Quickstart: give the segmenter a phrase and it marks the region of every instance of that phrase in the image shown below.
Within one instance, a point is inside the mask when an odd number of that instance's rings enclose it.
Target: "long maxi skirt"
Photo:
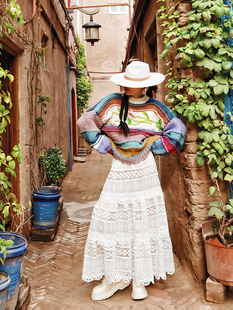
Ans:
[[[156,165],[153,155],[150,153],[146,159],[137,164],[129,165],[113,159],[111,170],[106,181],[100,197],[94,208],[86,244],[85,249],[83,271],[82,277],[84,281],[89,282],[95,280],[100,280],[104,275],[108,283],[117,282],[121,280],[127,282],[135,278],[138,284],[148,285],[156,279],[166,279],[166,273],[173,274],[175,270],[174,265],[172,246],[169,233],[166,213],[162,189],[161,188]]]

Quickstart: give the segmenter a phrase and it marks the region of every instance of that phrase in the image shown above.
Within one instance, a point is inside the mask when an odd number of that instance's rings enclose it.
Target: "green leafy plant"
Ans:
[[[76,85],[77,101],[77,107],[82,110],[83,110],[88,108],[88,101],[90,97],[90,95],[92,91],[92,86],[90,82],[88,80],[86,74],[86,60],[85,49],[79,37],[78,35],[77,38],[82,52],[82,56],[78,51],[76,57],[76,61],[78,69]]]
[[[16,159],[20,164],[22,161],[22,156],[20,144],[14,146],[12,151],[9,154],[4,152],[3,145],[3,135],[10,123],[10,111],[13,105],[10,94],[9,92],[2,89],[2,81],[0,80],[0,229],[5,231],[7,225],[8,229],[13,230],[15,229],[15,218],[22,214],[23,208],[18,202],[16,197],[11,190],[12,187],[11,178],[16,176],[15,170],[16,166]],[[1,38],[6,30],[7,35],[11,35],[14,31],[13,20],[17,21],[18,25],[22,25],[24,22],[20,8],[20,7],[15,0],[9,0],[4,3],[0,4],[0,28],[2,29]],[[7,241],[3,239],[0,239],[0,247],[4,257],[0,259],[1,263],[4,264],[4,260],[6,256],[7,252],[6,246],[14,245],[14,241]],[[12,83],[14,79],[13,75],[10,74],[8,70],[5,70],[0,63],[0,79],[8,79]],[[1,44],[0,48],[2,48]]]
[[[20,7],[16,2],[16,0],[7,0],[5,3],[1,2],[0,7],[0,25],[2,29],[2,33],[0,35],[2,38],[4,35],[4,31],[6,31],[8,35],[10,35],[14,32],[13,21],[14,20],[16,20],[19,26],[24,24],[24,20],[21,12]]]
[[[232,202],[225,204],[221,197],[218,180],[233,181],[233,170],[231,166],[233,159],[233,137],[224,119],[225,97],[233,87],[233,70],[232,66],[233,58],[233,48],[230,44],[233,34],[232,10],[220,0],[211,1],[199,0],[191,0],[192,9],[187,14],[190,23],[184,28],[179,27],[179,23],[177,20],[177,12],[173,13],[172,19],[167,12],[165,6],[161,7],[160,16],[164,20],[165,49],[161,55],[161,57],[167,60],[167,65],[171,64],[173,57],[178,61],[179,69],[196,68],[200,69],[199,78],[191,77],[181,78],[178,69],[175,75],[171,67],[168,71],[168,75],[172,76],[167,85],[169,89],[168,98],[168,102],[173,108],[176,113],[182,118],[187,118],[189,122],[197,124],[198,128],[198,149],[196,160],[201,167],[206,162],[208,166],[211,179],[215,182],[214,186],[210,187],[210,195],[217,189],[221,202],[212,203],[209,214],[215,216],[219,220],[218,233],[224,245],[228,245],[225,239],[225,232],[232,233],[232,224],[233,220],[229,219],[229,214],[233,213],[231,205]]]
[[[36,51],[36,55],[39,56],[39,57],[41,60],[45,58],[45,48],[40,46],[38,47],[37,47]],[[40,60],[39,65],[42,67],[44,67],[44,65]]]
[[[41,153],[39,160],[39,166],[43,172],[44,173],[44,177],[43,181],[47,184],[54,185],[59,185],[60,180],[63,178],[67,170],[67,167],[66,162],[63,158],[59,147],[55,146],[54,148],[48,149],[44,152]]]
[[[47,109],[46,111],[47,106],[48,105],[46,104],[51,102],[51,100],[49,96],[45,94],[46,95],[38,95],[39,100],[37,101],[37,105],[41,104],[41,109],[43,114],[44,112],[45,116],[47,113]],[[36,126],[43,127],[41,126],[45,125],[44,118],[43,120],[42,116],[40,116],[36,118],[35,123],[38,125]]]

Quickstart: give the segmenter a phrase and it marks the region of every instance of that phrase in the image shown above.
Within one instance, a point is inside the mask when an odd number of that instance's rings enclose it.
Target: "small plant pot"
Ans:
[[[38,191],[33,191],[33,226],[40,229],[49,229],[55,227],[56,223],[57,214],[59,199],[61,195],[59,190],[55,190],[51,187],[41,187],[36,190]]]
[[[210,237],[207,241],[206,237],[214,235],[212,225],[217,223],[216,219],[202,223],[202,235],[204,243],[205,249],[206,261],[207,267],[207,271],[212,279],[219,281],[222,285],[233,286],[233,247],[226,247],[220,243],[216,237],[213,241]]]
[[[6,300],[6,306],[3,310],[14,310],[16,306],[17,302],[19,286],[20,282],[23,263],[24,254],[27,249],[27,238],[22,235],[17,233],[9,232],[0,232],[0,238],[7,240],[13,240],[15,245],[6,247],[8,252],[5,260],[4,265],[0,264],[0,270],[5,272],[9,275],[10,279],[10,283],[7,289]],[[4,255],[0,252],[1,258]]]
[[[10,278],[7,272],[1,271],[0,272],[0,310],[5,310],[6,308],[6,303],[7,289],[10,283]]]

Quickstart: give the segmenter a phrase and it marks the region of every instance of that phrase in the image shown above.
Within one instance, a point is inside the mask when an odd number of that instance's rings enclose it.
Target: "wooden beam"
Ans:
[[[44,7],[42,6],[44,5],[41,5],[42,11],[42,13],[45,19],[48,23],[51,28],[54,32],[57,38],[58,42],[61,46],[63,50],[64,50],[66,54],[68,53],[66,48],[59,35],[57,30],[47,13]]]
[[[143,11],[146,6],[150,0],[140,0],[142,1],[137,1],[135,4],[134,12],[131,23],[130,28],[129,37],[128,35],[127,49],[123,67],[123,71],[124,71],[127,65],[129,58],[131,48],[130,48],[132,43],[134,40],[134,39],[138,40],[138,32],[137,34],[138,27],[142,21],[144,16]]]

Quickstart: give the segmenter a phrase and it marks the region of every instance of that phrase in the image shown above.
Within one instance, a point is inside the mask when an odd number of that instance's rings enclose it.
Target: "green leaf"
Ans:
[[[9,165],[10,169],[14,170],[16,165],[14,160],[13,160],[9,162]]]
[[[219,85],[219,84],[213,88],[214,93],[215,95],[219,95],[223,93],[223,89],[222,85]]]
[[[4,218],[8,217],[9,213],[9,207],[11,206],[7,205],[6,205],[3,210],[2,212],[4,216]]]
[[[221,161],[219,165],[220,168],[223,169],[225,168],[225,164],[224,161]]]
[[[229,86],[227,85],[222,85],[222,87],[224,94],[226,94],[227,95],[229,91]]]
[[[204,20],[210,22],[211,16],[210,12],[211,11],[207,10],[203,12],[202,15]]]
[[[203,166],[204,162],[204,158],[201,156],[196,156],[195,161],[197,161],[199,165],[199,166]]]
[[[221,219],[223,217],[223,213],[221,209],[220,211],[220,209],[216,207],[212,207],[211,209],[210,207],[209,213],[208,211],[209,215],[214,216],[218,219]]]
[[[189,40],[191,38],[190,35],[191,34],[187,34],[183,36],[184,39]]]
[[[227,167],[223,170],[226,172],[230,174],[233,174],[233,169],[231,167]]]
[[[214,202],[210,202],[209,205],[217,208],[221,207],[221,203],[220,202],[212,201]]]
[[[232,207],[230,205],[226,204],[224,207],[225,210],[227,211],[231,209]]]
[[[201,24],[199,23],[193,23],[192,26],[194,30],[196,30],[200,28]]]
[[[229,165],[231,164],[232,160],[230,158],[226,158],[225,161],[226,164]]]
[[[212,43],[215,48],[218,48],[220,45],[221,41],[218,39],[212,39]]]
[[[203,59],[205,59],[204,62],[204,67],[212,71],[214,69],[215,63],[214,61],[206,58]]]
[[[205,54],[205,52],[201,49],[196,49],[194,52],[196,57],[201,59],[204,58]]]
[[[212,172],[211,174],[210,172],[211,178],[212,180],[216,178],[218,176],[217,172]]]
[[[213,79],[212,78],[209,82],[209,86],[214,87],[218,85],[217,81]]]
[[[230,70],[232,66],[232,62],[228,61],[226,61],[222,63],[222,68],[225,70]]]
[[[216,6],[215,12],[216,16],[221,17],[223,16],[225,12],[223,8],[219,7]]]
[[[203,39],[203,44],[206,49],[209,49],[212,45],[212,39],[205,39],[204,41]]]
[[[215,216],[217,219],[222,219],[222,218],[224,214],[222,210],[218,209],[217,211],[216,209]]]
[[[220,55],[223,55],[227,53],[226,49],[224,48],[220,48],[218,51],[219,56]]]
[[[217,189],[213,186],[212,185],[209,189],[210,196],[211,195],[213,195],[216,190]]]

